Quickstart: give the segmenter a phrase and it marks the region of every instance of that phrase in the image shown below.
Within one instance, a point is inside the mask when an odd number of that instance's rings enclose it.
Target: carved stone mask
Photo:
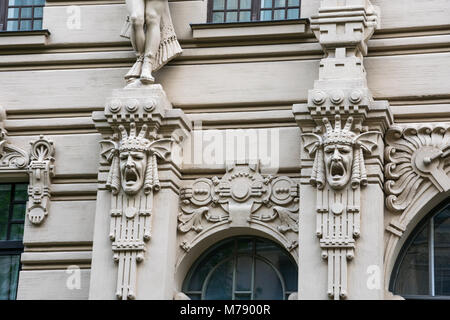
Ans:
[[[336,189],[341,189],[345,187],[348,183],[350,179],[352,174],[353,152],[353,147],[349,145],[341,144],[332,144],[324,146],[324,157],[326,177],[328,183],[331,188]]]
[[[120,166],[121,182],[122,188],[126,194],[133,195],[137,193],[142,189],[144,185],[147,163],[148,158],[147,153],[139,151],[125,150],[120,153]]]

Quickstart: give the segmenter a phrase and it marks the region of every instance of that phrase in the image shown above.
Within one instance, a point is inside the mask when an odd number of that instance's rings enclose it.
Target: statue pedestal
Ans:
[[[183,137],[187,137],[191,128],[190,124],[182,110],[173,108],[160,84],[139,88],[114,90],[112,96],[108,98],[103,112],[94,112],[92,117],[101,136],[101,155],[98,180],[97,204],[94,231],[93,253],[90,289],[90,299],[173,299],[178,203],[180,180],[180,164],[170,158],[171,153],[181,154]]]

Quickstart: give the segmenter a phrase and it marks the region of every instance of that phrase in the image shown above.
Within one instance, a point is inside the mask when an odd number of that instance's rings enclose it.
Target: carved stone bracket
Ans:
[[[27,152],[26,152],[20,148],[13,145],[8,141],[7,131],[4,128],[0,127],[0,170],[4,169],[26,169],[29,162],[29,158]]]
[[[220,179],[216,176],[212,179],[202,178],[195,180],[192,186],[182,189],[180,194],[181,204],[181,212],[178,217],[179,222],[178,229],[181,234],[195,233],[198,237],[219,225],[225,224],[229,227],[252,227],[252,224],[259,224],[274,231],[279,237],[284,239],[287,232],[298,233],[298,203],[299,199],[298,184],[288,177],[280,177],[264,176],[260,174],[259,164],[252,164],[245,163],[228,166],[226,174]],[[180,245],[185,251],[189,250],[195,238],[181,236]],[[289,240],[287,246],[289,250],[295,249],[297,245],[297,240]]]
[[[48,215],[49,205],[51,195],[50,191],[51,179],[54,175],[54,161],[55,149],[52,141],[48,140],[41,135],[39,139],[36,141],[31,142],[31,161],[28,167],[29,177],[28,195],[27,216],[30,222],[37,225],[41,224],[46,216]]]
[[[385,191],[387,195],[386,201],[386,205],[389,210],[396,214],[402,214],[414,201],[421,193],[426,188],[431,184],[435,186],[441,193],[450,190],[450,123],[443,124],[396,126],[390,128],[385,137],[386,144],[385,153],[385,158],[387,162],[385,166],[385,173],[387,180],[385,184]],[[401,236],[404,230],[404,226],[394,222],[387,228],[390,232]]]

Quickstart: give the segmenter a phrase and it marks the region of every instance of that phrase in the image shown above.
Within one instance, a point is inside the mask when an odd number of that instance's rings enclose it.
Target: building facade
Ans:
[[[321,300],[445,299],[450,297],[450,0],[238,0],[129,1],[118,0],[0,0],[0,299],[165,299],[304,299]]]

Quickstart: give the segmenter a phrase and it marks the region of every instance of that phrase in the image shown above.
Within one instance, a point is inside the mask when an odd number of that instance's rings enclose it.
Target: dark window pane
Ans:
[[[450,296],[450,207],[448,207],[436,216],[434,222],[434,243],[435,265],[435,295],[443,295]]]
[[[227,22],[237,22],[237,12],[227,12],[226,21]]]
[[[261,0],[261,8],[272,8],[272,0]]]
[[[238,0],[227,0],[227,10],[234,9],[238,9]]]
[[[205,299],[212,300],[232,300],[233,270],[233,260],[231,259],[219,266],[214,272],[208,282],[205,292]]]
[[[281,20],[285,19],[285,10],[283,9],[281,10],[275,10],[274,13],[274,20]]]
[[[224,10],[224,6],[225,0],[214,0],[213,5],[213,9],[216,10]]]
[[[240,9],[251,9],[251,5],[252,1],[250,0],[241,0],[240,3]]]
[[[8,18],[19,18],[19,13],[20,9],[18,8],[9,8],[8,11]]]
[[[251,294],[244,293],[246,294],[241,293],[237,293],[236,295],[235,293],[235,300],[251,300]]]
[[[15,187],[14,201],[26,201],[28,196],[27,195],[28,184],[16,184]],[[23,21],[22,22],[23,24]]]
[[[32,18],[32,9],[31,7],[27,8],[29,7],[25,7],[21,8],[21,18]]]
[[[429,224],[427,224],[410,245],[406,252],[399,268],[398,275],[395,285],[395,293],[401,295],[429,295],[429,247],[428,234]]]
[[[15,204],[13,208],[13,215],[12,219],[15,220],[24,220],[26,208],[26,205],[24,204]]]
[[[299,9],[288,9],[288,14],[287,19],[298,19],[299,17]]]
[[[34,18],[42,18],[43,16],[43,7],[38,7],[34,8]]]
[[[252,257],[248,256],[240,256],[237,258],[236,271],[236,290],[241,291],[250,291],[251,289],[252,273],[252,261],[253,261]]]
[[[17,20],[16,21],[12,20],[14,21],[8,21],[7,24],[7,31],[18,31],[19,27],[19,24]]]
[[[213,21],[211,22],[215,23],[219,23],[224,22],[224,13],[222,12],[215,12],[217,13],[213,13]]]
[[[33,30],[38,30],[42,29],[42,20],[34,20],[33,23]]]
[[[279,300],[283,299],[283,292],[281,282],[274,269],[272,268],[266,263],[258,259],[254,262],[256,262],[255,276],[254,293],[254,300]]]
[[[0,300],[12,300],[16,298],[17,285],[18,279],[20,260],[20,255],[11,255],[1,256],[0,254]]]
[[[261,21],[268,21],[272,20],[272,11],[270,10],[264,10],[262,11],[261,12]]]
[[[9,240],[20,241],[23,239],[24,224],[12,224],[11,227]]]

